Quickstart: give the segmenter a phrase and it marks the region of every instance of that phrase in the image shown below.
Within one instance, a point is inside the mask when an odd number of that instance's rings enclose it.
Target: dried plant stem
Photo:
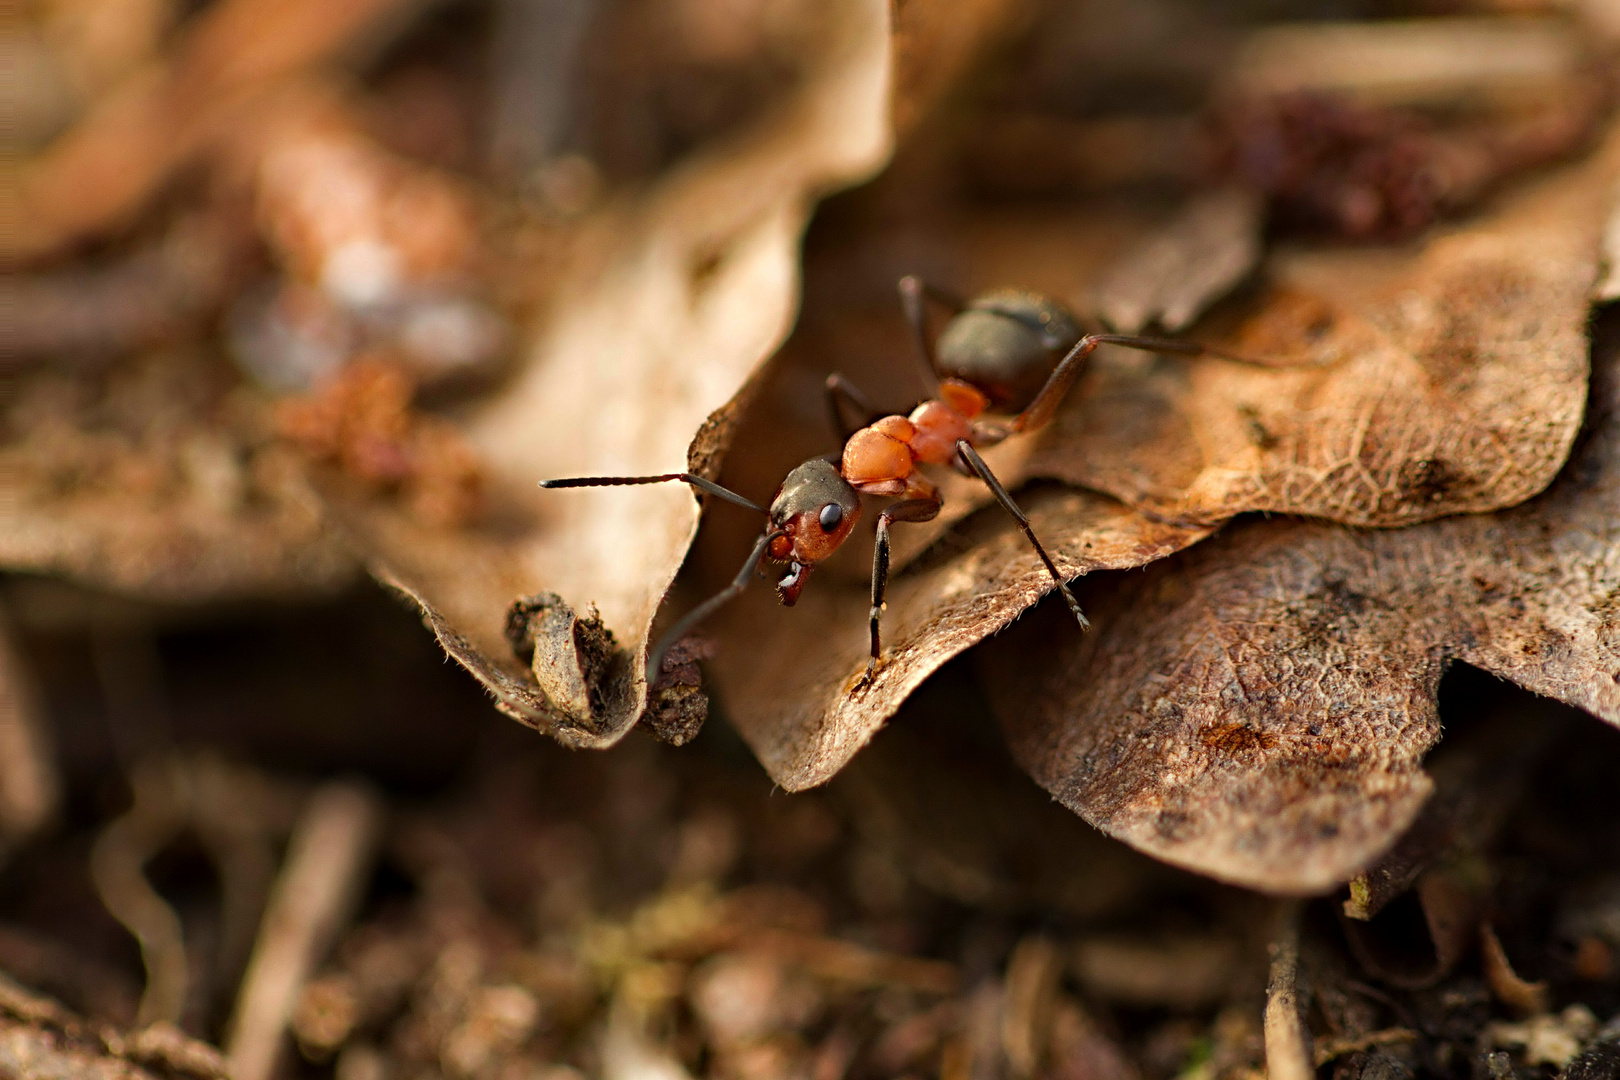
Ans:
[[[314,792],[294,830],[284,865],[270,899],[239,995],[226,1049],[234,1080],[265,1080],[273,1074],[289,1012],[304,982],[348,914],[368,867],[379,830],[382,808],[376,795],[353,782],[332,782]]]
[[[1032,935],[1019,943],[1009,962],[1006,978],[1006,996],[1001,1019],[1002,1046],[1011,1074],[1017,1078],[1036,1075],[1049,1039],[1053,1010],[1063,969],[1063,958],[1051,939]]]
[[[1299,986],[1299,939],[1301,902],[1292,900],[1279,903],[1277,924],[1270,947],[1271,963],[1264,1017],[1264,1036],[1268,1080],[1310,1080],[1314,1076],[1313,1057],[1310,1036],[1304,1025]]]
[[[1384,103],[1444,103],[1550,92],[1563,86],[1579,64],[1579,39],[1567,24],[1558,20],[1488,17],[1448,19],[1420,19],[1374,23],[1331,23],[1269,27],[1252,34],[1233,61],[1229,80],[1237,90],[1253,93],[1272,93],[1303,89],[1351,93]]]
[[[189,972],[180,918],[144,877],[143,865],[166,846],[184,824],[188,800],[183,771],[173,762],[148,760],[131,769],[130,781],[135,799],[131,809],[102,830],[90,853],[90,873],[104,907],[138,940],[148,980],[137,1013],[137,1023],[140,1027],[163,1021],[176,1024],[184,1011],[189,982]]]
[[[0,840],[6,843],[26,837],[42,825],[53,813],[59,798],[59,783],[41,710],[23,662],[12,641],[3,613],[0,611]]]

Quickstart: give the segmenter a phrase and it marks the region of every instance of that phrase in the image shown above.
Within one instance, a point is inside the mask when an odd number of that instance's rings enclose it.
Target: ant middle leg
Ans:
[[[882,413],[854,383],[841,373],[835,372],[828,376],[825,384],[826,402],[832,427],[839,437],[841,443],[848,441],[855,431],[874,422]],[[854,407],[863,418],[859,426],[853,427],[846,424],[845,405]]]
[[[1016,521],[1034,548],[1082,630],[1088,629],[1090,624],[1055,564],[1036,535],[1029,520],[971,444],[964,440],[957,440],[956,447],[962,460],[973,473],[985,483],[1000,504]]]
[[[871,653],[866,673],[867,677],[871,676],[881,655],[880,618],[883,607],[889,567],[890,550],[889,529],[892,522],[920,523],[932,520],[940,511],[943,500],[936,494],[931,498],[908,499],[889,506],[880,513],[877,521],[872,580],[870,618],[870,643]]]

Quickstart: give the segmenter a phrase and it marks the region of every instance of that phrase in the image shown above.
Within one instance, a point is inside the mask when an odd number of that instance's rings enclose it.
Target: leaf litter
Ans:
[[[1435,836],[1409,831],[1401,847],[1362,873],[1395,895],[1353,936],[1350,956],[1324,924],[1298,919],[1297,905],[1268,920],[1270,904],[1206,882],[1193,882],[1112,842],[1053,804],[1014,773],[985,784],[1002,758],[980,701],[980,683],[965,663],[932,677],[909,701],[906,718],[822,796],[776,798],[730,745],[697,747],[677,758],[643,740],[618,754],[584,760],[533,740],[486,715],[499,738],[464,760],[440,752],[475,729],[482,699],[463,685],[463,713],[418,690],[444,669],[409,646],[413,620],[390,610],[405,641],[330,633],[335,604],[288,631],[299,647],[272,657],[238,647],[246,668],[222,663],[212,630],[188,673],[157,670],[149,691],[175,676],[177,733],[235,739],[248,728],[303,769],[342,744],[369,769],[466,771],[478,805],[417,806],[415,794],[387,791],[379,831],[386,868],[330,963],[313,979],[296,978],[343,919],[328,902],[363,884],[372,827],[348,830],[350,839],[323,845],[294,839],[275,890],[308,920],[289,937],[285,906],[273,900],[262,916],[269,960],[237,986],[286,830],[277,813],[246,800],[256,769],[229,776],[184,753],[159,757],[196,789],[192,837],[125,878],[181,927],[166,957],[195,975],[210,971],[163,1009],[187,1030],[221,1042],[232,990],[257,1027],[233,1024],[236,1071],[257,1076],[276,1055],[237,1054],[244,1040],[280,1047],[288,1027],[308,1066],[347,1077],[425,1069],[457,1076],[686,1073],[738,1076],[938,1074],[1253,1077],[1264,1045],[1273,1075],[1331,1065],[1336,1080],[1452,1073],[1522,1076],[1519,1064],[1563,1066],[1572,1079],[1598,1075],[1615,1061],[1616,1020],[1606,1026],[1583,1002],[1608,1011],[1615,955],[1610,808],[1597,803],[1583,817],[1560,800],[1596,791],[1610,766],[1565,742],[1547,761],[1519,755],[1510,774],[1541,781],[1521,787],[1475,778],[1490,794],[1516,802],[1515,791],[1531,792],[1505,839],[1465,805],[1437,808]],[[68,469],[12,457],[26,467],[30,500],[18,522],[33,527],[63,508],[55,496],[100,495],[97,511],[78,523],[92,539],[120,533],[143,499],[145,518],[118,561],[87,548],[47,547],[39,564],[150,594],[197,601],[237,592],[332,588],[355,570],[357,549],[386,577],[376,553],[399,557],[399,588],[435,602],[457,592],[485,553],[498,557],[529,527],[567,527],[528,502],[509,460],[492,472],[463,436],[509,401],[505,390],[484,388],[483,402],[436,384],[434,366],[411,354],[414,317],[425,312],[471,314],[488,301],[474,259],[447,275],[407,276],[405,290],[376,306],[375,289],[394,289],[385,264],[371,256],[401,240],[397,216],[329,267],[345,245],[303,244],[321,229],[277,232],[267,253],[284,276],[268,278],[264,305],[232,308],[229,318],[239,350],[244,341],[271,367],[253,371],[261,383],[291,356],[289,338],[320,345],[319,334],[335,325],[350,341],[346,375],[289,404],[277,431],[255,399],[204,356],[161,347],[212,315],[235,282],[199,291],[191,308],[181,282],[209,260],[183,257],[201,233],[176,229],[177,273],[155,290],[141,291],[140,245],[128,272],[100,282],[113,300],[147,297],[166,311],[131,319],[132,307],[75,338],[74,328],[44,311],[41,356],[65,342],[95,355],[93,364],[129,347],[161,348],[144,357],[146,384],[120,363],[104,396],[78,356],[28,375],[29,402],[11,415],[31,448],[102,447]],[[633,705],[603,692],[627,686],[635,656],[621,649],[601,612],[579,615],[557,592],[475,596],[471,618],[423,604],[445,646],[499,687],[507,701],[569,739],[590,742],[595,733],[581,719],[630,713]],[[127,940],[109,919],[119,888],[93,898],[79,857],[100,829],[108,849],[132,854],[124,821],[70,822],[21,848],[0,925],[0,961],[11,972],[127,1025],[139,979]],[[1153,234],[1139,206],[1094,231],[1051,229],[1041,240],[1018,212],[978,229],[989,216],[966,210],[953,225],[999,244],[997,259],[970,243],[951,242],[967,256],[953,266],[943,252],[892,233],[890,259],[920,261],[880,268],[885,293],[901,270],[923,269],[949,285],[1052,276],[1038,283],[1079,303],[1112,253]],[[130,728],[126,681],[93,641],[106,699],[93,739],[81,737],[83,658],[62,649],[49,581],[15,591],[28,660],[43,660],[53,722],[67,725],[59,742],[69,805],[102,805],[106,792],[122,790],[107,732]],[[78,1023],[35,995],[8,990],[0,1004],[0,1055],[37,1055],[35,1065],[61,1070],[218,1075],[218,1054],[164,1024],[128,1035]],[[977,632],[976,618],[1012,619],[1046,587],[1017,536],[972,505],[907,553],[911,574],[952,596],[972,596],[975,580],[1003,590],[938,627],[950,650]],[[894,127],[917,131],[925,160],[946,128],[952,86],[986,43],[1017,19],[1017,5],[977,2],[945,15],[902,9]],[[556,297],[593,296],[596,283],[613,274],[615,225],[647,210],[681,179],[750,142],[748,133],[717,145],[563,230],[531,278],[514,263],[498,268],[504,302],[524,290],[542,329],[557,327]],[[1171,553],[1206,534],[1219,522],[1202,517],[1155,518],[1102,495],[1027,485],[1020,497],[1034,507],[1042,530],[1061,535],[1072,521],[1097,531],[1065,537],[1070,564],[1097,565],[1170,557],[1146,578],[1204,559]],[[325,95],[360,106],[346,137],[382,183],[373,210],[388,206],[389,173],[431,200],[458,185],[380,146],[360,115],[378,105],[372,91],[301,78],[292,95]],[[689,739],[702,720],[696,661],[722,645],[713,639],[689,639],[672,654],[653,695],[661,738]],[[1277,304],[1269,289],[1315,252],[1276,255],[1258,287],[1239,297],[1199,331],[1240,335],[1245,314]],[[688,452],[691,466],[712,475],[756,377],[731,371],[745,392],[710,414]],[[1181,320],[1223,294],[1242,275],[1242,260],[1188,289],[1150,295],[1145,318]],[[577,157],[537,176],[535,198],[575,215],[594,201],[590,168]],[[1510,724],[1537,725],[1537,744],[1582,721],[1575,713],[1497,688]],[[1353,946],[1381,935],[1411,953],[1430,945],[1438,973],[1405,982]],[[280,532],[262,519],[264,482],[278,459],[306,531]],[[828,567],[829,601],[852,600],[856,632],[863,625],[865,566]],[[299,758],[310,715],[277,692],[310,693],[320,716],[342,716],[320,733],[322,749]],[[823,642],[806,643],[787,667],[749,674],[778,682],[814,678]],[[801,339],[776,376],[797,380],[799,406],[817,404]],[[969,777],[940,751],[953,736],[940,721],[972,722]],[[690,266],[694,292],[727,276],[727,253],[708,248]],[[229,686],[234,707],[199,706],[181,689],[199,676]],[[1259,958],[1262,933],[1275,949],[1265,1030],[1259,1029]],[[1231,725],[1208,731],[1215,747],[1233,755],[1250,753],[1251,733]],[[1115,369],[1158,379],[1174,366],[1115,355],[1095,375]],[[391,672],[369,682],[352,678],[352,652],[389,658]],[[1389,923],[1410,913],[1413,893],[1429,921],[1426,938]],[[1227,221],[1212,251],[1243,242],[1248,209]],[[816,866],[783,875],[782,859],[809,844]],[[183,865],[193,844],[214,867],[205,882]],[[1564,660],[1509,656],[1556,680]],[[816,439],[786,424],[773,454]],[[172,153],[134,186],[167,186]],[[1020,454],[1040,444],[1010,448],[1008,475],[1034,477]],[[914,595],[912,629],[930,630],[928,597]],[[1074,644],[1072,626],[1037,643],[1060,651]],[[1007,640],[1013,649],[1050,614],[1045,608]],[[74,297],[70,274],[48,283],[50,296]],[[914,221],[939,226],[929,190]],[[710,765],[742,770],[748,797]],[[1569,865],[1528,882],[1524,866]],[[210,813],[205,779],[228,796]],[[659,74],[630,86],[629,94],[657,91]],[[635,157],[644,164],[670,152],[668,142]],[[243,235],[227,208],[205,210]],[[863,287],[861,273],[843,282],[846,300]],[[1313,357],[1278,375],[1314,374]],[[748,616],[778,621],[795,616],[759,608]],[[1465,964],[1478,949],[1483,984]],[[772,456],[732,462],[740,474]],[[692,500],[670,500],[671,510],[692,513]],[[1352,963],[1385,990],[1358,982]],[[1469,710],[1444,712],[1449,729]],[[330,550],[330,572],[312,552]],[[1515,864],[1514,845],[1535,854]],[[1557,930],[1550,939],[1547,912],[1556,911]],[[228,735],[211,718],[231,717]]]
[[[1054,478],[1119,497],[1135,511],[1085,493],[1034,492],[1030,505],[1069,569],[1138,567],[1207,536],[1226,516],[1254,509],[1302,513],[1354,524],[1388,525],[1516,503],[1546,484],[1572,439],[1584,389],[1581,319],[1596,263],[1592,240],[1616,154],[1608,147],[1586,162],[1511,192],[1481,217],[1401,250],[1291,247],[1270,257],[1260,291],[1207,325],[1208,335],[1292,368],[1256,370],[1229,363],[1102,357],[1051,431],[993,459],[1009,482]],[[688,166],[637,204],[618,205],[585,230],[577,278],[554,298],[561,311],[509,388],[493,401],[464,411],[460,428],[486,470],[496,509],[481,518],[451,486],[451,509],[414,514],[366,488],[327,483],[302,543],[326,543],[327,514],[380,575],[417,600],[448,650],[483,680],[510,713],[579,745],[613,742],[644,709],[639,667],[648,626],[694,526],[695,508],[679,491],[536,494],[523,490],[532,474],[661,468],[704,411],[712,419],[687,452],[711,468],[743,399],[720,405],[782,329],[786,309],[753,305],[759,289],[791,290],[792,217],[726,198],[774,166],[801,177],[796,202],[883,138],[806,149],[823,96],[856,110],[881,98],[880,64],[869,49],[860,65],[839,59],[803,92],[808,120],[762,141],[745,138]],[[952,537],[894,594],[887,622],[894,651],[872,685],[850,686],[860,653],[859,591],[829,589],[799,619],[841,628],[812,650],[760,623],[738,622],[757,648],[739,652],[722,630],[716,669],[771,770],[795,787],[829,776],[938,664],[1008,622],[1040,595],[1043,583],[1012,533],[981,522]],[[12,565],[67,568],[112,585],[162,590],[165,574],[198,596],[238,586],[289,560],[305,576],[314,564],[297,541],[280,561],[253,547],[214,576],[191,574],[193,553],[169,569],[47,536],[12,557]],[[689,354],[705,353],[697,399],[674,409],[687,368],[657,347],[640,351],[648,378],[606,380],[593,356],[633,354],[642,326],[671,331],[677,293],[699,308]],[[988,251],[953,253],[985,284],[1016,272],[996,264],[1021,263],[1023,282],[1083,295],[1074,269],[1023,265],[1033,231],[1050,223],[1034,218],[1006,229]],[[935,528],[914,530],[896,563],[912,560],[986,499],[975,487],[958,482],[954,507]],[[527,611],[535,623],[517,627],[529,673],[511,668],[500,612]],[[650,413],[662,422],[630,450],[621,419]],[[655,387],[659,408],[614,400],[625,384]],[[729,375],[720,376],[705,326],[735,351]],[[207,552],[232,548],[217,532],[189,542]],[[348,564],[335,554],[317,580],[342,578]],[[724,208],[710,221],[691,211],[710,200]],[[787,715],[756,717],[761,702],[789,707]],[[752,308],[755,322],[738,331],[737,308]],[[988,25],[1006,17],[992,5],[976,15]],[[680,693],[687,715],[696,691],[688,677]],[[971,561],[941,555],[979,543]],[[532,572],[540,565],[569,567],[561,578]],[[136,530],[126,544],[163,547]],[[614,242],[639,230],[657,239]],[[1533,235],[1536,261],[1521,258]]]
[[[338,683],[357,699],[339,736],[381,782],[375,872],[363,904],[286,1008],[263,1014],[293,1037],[279,1043],[283,1065],[346,1076],[431,1070],[457,1077],[530,1073],[613,1077],[654,1062],[670,1075],[733,1077],[813,1075],[1070,1075],[1169,1080],[1196,1068],[1223,1080],[1252,1076],[1262,1066],[1265,936],[1276,921],[1270,900],[1176,870],[1098,834],[1027,782],[1000,744],[969,664],[954,665],[844,774],[819,791],[784,799],[718,726],[688,749],[631,737],[615,754],[579,755],[515,729],[441,664],[406,615],[377,595],[366,619],[336,604],[305,612],[235,669],[252,697],[298,665],[321,677],[350,663],[310,633],[346,610],[345,636],[374,645],[405,632],[404,701],[432,698],[435,719],[481,732],[479,749],[399,744],[400,710],[374,707],[374,687]],[[1325,903],[1298,921],[1292,979],[1272,983],[1300,1007],[1291,1033],[1309,1059],[1357,1080],[1444,1060],[1455,1074],[1489,1052],[1511,1061],[1568,1060],[1575,1076],[1596,1076],[1613,1054],[1613,965],[1581,977],[1565,959],[1566,943],[1616,941],[1613,862],[1615,811],[1591,784],[1614,770],[1620,734],[1588,724],[1537,769],[1504,834],[1483,852],[1501,876],[1493,907],[1504,955],[1551,991],[1552,1009],[1524,1020],[1467,970],[1426,991],[1396,985],[1346,951]],[[0,967],[96,1020],[80,1027],[40,993],[0,993],[0,1051],[41,1063],[93,1059],[134,1058],[159,1075],[202,1075],[232,1000],[259,994],[234,980],[195,980],[187,1012],[217,1020],[129,1030],[134,1008],[97,1009],[95,992],[140,982],[131,962],[87,964],[129,945],[106,932],[78,858],[21,861],[0,910]],[[148,871],[183,924],[194,971],[212,970],[228,946],[203,928],[219,904],[218,886],[265,858],[258,891],[297,896],[307,855],[326,850],[324,886],[364,872],[368,845],[278,842],[336,807],[305,779],[183,753],[168,762],[199,798],[193,820],[210,864],[175,873],[184,838]],[[163,642],[175,722],[186,728],[219,706],[196,676],[216,664],[212,638]],[[80,739],[64,739],[73,793],[116,781],[99,715]],[[292,916],[272,901],[263,939],[282,939],[264,973],[301,958],[294,938],[326,922],[314,903]],[[471,779],[425,800],[374,764],[391,757]],[[68,640],[32,638],[52,702],[76,695],[74,667],[49,661]],[[1485,687],[1506,718],[1546,715],[1524,691]],[[1568,859],[1570,872],[1522,878],[1525,842],[1538,860]],[[271,706],[255,722],[280,723],[278,750],[288,752],[284,711]],[[85,846],[106,820],[64,825]],[[239,833],[235,844],[208,837],[218,827]],[[1463,728],[1471,701],[1447,717]]]
[[[1514,505],[1546,487],[1564,461],[1584,413],[1588,365],[1585,324],[1620,152],[1614,136],[1590,158],[1521,184],[1474,217],[1402,248],[1292,247],[1269,257],[1260,294],[1219,313],[1192,335],[1280,366],[1100,354],[1048,431],[992,449],[985,457],[1008,485],[1039,478],[1060,479],[1104,494],[1029,488],[1019,497],[1064,573],[1140,567],[1208,537],[1228,517],[1251,511],[1298,513],[1350,525],[1392,526]],[[715,622],[713,671],[729,712],[775,779],[792,790],[821,782],[841,768],[932,670],[1007,625],[1047,590],[1049,581],[1021,535],[996,516],[948,531],[990,500],[982,485],[949,477],[946,509],[935,522],[896,534],[895,567],[928,555],[892,581],[884,616],[885,656],[873,679],[861,681],[867,657],[865,574],[857,555],[816,583],[792,614],[770,609],[764,598],[747,598]],[[1010,227],[1004,215],[976,228],[954,223],[963,243],[950,262],[977,288],[1010,281],[1062,295],[1084,295],[1084,267],[1102,263],[1109,224],[1051,239],[1052,220],[1033,218]],[[842,338],[836,312],[806,312],[806,345],[790,349],[778,392],[804,394],[811,383],[796,367],[826,370],[831,355],[858,384],[867,372],[849,359],[902,366],[907,347],[898,311],[883,322],[868,306],[849,318]],[[773,404],[766,392],[757,428],[790,445],[817,447],[816,436],[784,434],[809,410]],[[1079,251],[1100,236],[1088,257],[1053,267],[1031,255]],[[759,454],[779,465],[782,453],[765,451],[745,435],[731,463]],[[763,490],[764,466],[746,465],[748,482],[733,481],[745,491]],[[834,267],[860,259],[832,243]],[[872,372],[875,384],[893,387],[893,376]]]

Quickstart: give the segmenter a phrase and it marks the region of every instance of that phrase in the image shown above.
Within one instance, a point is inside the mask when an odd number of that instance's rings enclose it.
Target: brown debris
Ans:
[[[3,299],[7,309],[6,354],[0,361],[0,371],[46,360],[60,366],[97,367],[135,347],[151,346],[181,335],[191,325],[217,312],[240,283],[250,244],[243,216],[230,207],[192,213],[172,223],[161,237],[114,261],[91,267],[78,266],[8,278]]]
[[[1550,1004],[1549,989],[1545,982],[1529,982],[1516,973],[1495,931],[1488,922],[1480,927],[1480,942],[1482,965],[1487,982],[1496,998],[1520,1015],[1531,1016],[1546,1014]]]
[[[1588,144],[1607,103],[1603,85],[1594,77],[1527,116],[1479,121],[1451,130],[1441,129],[1416,111],[1368,105],[1328,94],[1303,92],[1224,103],[1212,119],[1215,170],[1264,194],[1279,222],[1297,228],[1323,230],[1357,240],[1406,238],[1473,203],[1504,177],[1568,156]]]
[[[232,392],[221,366],[193,350],[177,348],[122,365],[104,378],[45,370],[19,380],[3,411],[5,441],[0,444],[0,561],[9,571],[56,574],[84,585],[176,602],[254,595],[296,596],[329,593],[352,581],[358,569],[353,555],[328,528],[325,514],[296,454],[268,434],[269,419],[255,400]]]
[[[1572,720],[1567,710],[1547,701],[1536,706],[1492,707],[1460,731],[1454,728],[1424,764],[1436,787],[1416,821],[1381,858],[1349,882],[1349,896],[1342,904],[1346,941],[1363,967],[1391,985],[1416,988],[1438,984],[1473,950],[1477,940],[1488,941],[1484,959],[1489,965],[1487,907],[1494,874],[1484,855],[1518,803],[1533,772],[1542,764],[1547,749]],[[1421,911],[1421,927],[1415,935],[1409,912],[1379,913],[1410,891]]]
[[[1009,959],[1005,982],[1006,994],[1001,1025],[1001,1039],[1010,1074],[1015,1077],[1032,1077],[1046,1057],[1063,964],[1060,952],[1052,941],[1032,935],[1019,943]]]
[[[1425,870],[1416,880],[1412,893],[1420,911],[1420,925],[1396,912],[1364,922],[1347,920],[1343,926],[1348,946],[1363,968],[1388,985],[1414,989],[1432,986],[1450,974],[1473,949],[1485,926],[1486,905],[1491,885],[1489,869],[1478,856],[1464,855]]]
[[[964,74],[993,50],[1028,17],[1026,5],[1017,0],[954,0],[945,4],[898,4],[894,10],[893,42],[894,64],[892,99],[893,127],[902,140],[926,121],[950,92],[960,86]]]
[[[706,637],[694,634],[674,643],[665,654],[659,676],[650,687],[648,708],[639,721],[660,740],[679,747],[697,735],[708,715],[709,701],[702,688],[702,677],[698,662],[712,657],[714,650],[713,642]]]
[[[264,238],[291,277],[358,304],[386,302],[394,291],[456,279],[470,272],[478,243],[471,192],[451,177],[392,153],[367,135],[364,123],[334,90],[316,84],[285,92],[235,151],[247,158],[253,173],[255,208]],[[330,197],[334,189],[345,193],[341,200]]]
[[[1226,187],[1193,197],[1178,212],[1121,256],[1095,290],[1094,311],[1106,326],[1118,332],[1136,334],[1154,325],[1175,334],[1186,329],[1211,305],[1224,297],[1255,270],[1261,260],[1262,204],[1251,192],[1240,187]]]
[[[1580,939],[1571,966],[1577,977],[1590,982],[1608,982],[1618,970],[1616,950],[1602,939],[1593,934]]]
[[[1392,848],[1350,882],[1342,913],[1352,920],[1371,920],[1391,901],[1404,893],[1432,866],[1476,862],[1501,829],[1556,735],[1571,721],[1567,711],[1547,702],[1533,723],[1526,724],[1522,709],[1493,708],[1460,732],[1454,731],[1426,762],[1426,770],[1436,786],[1419,817]]]
[[[1102,934],[1090,937],[1075,949],[1070,966],[1078,983],[1095,999],[1137,1006],[1163,1006],[1191,1010],[1228,1000],[1249,974],[1245,969],[1243,943],[1226,934],[1180,935],[1162,931],[1144,939]]]
[[[470,382],[487,374],[508,344],[509,328],[483,296],[495,240],[482,229],[472,187],[451,173],[404,157],[380,143],[362,109],[374,102],[343,86],[311,79],[277,92],[229,146],[227,173],[251,193],[259,231],[284,276],[234,306],[231,343],[236,360],[263,385],[278,392],[305,391],[332,378],[358,354],[386,352],[423,384]]]
[[[136,767],[129,778],[135,802],[128,812],[104,828],[90,854],[90,871],[103,904],[138,942],[146,972],[146,984],[136,1019],[139,1025],[180,1021],[186,1004],[190,975],[181,922],[173,908],[152,886],[144,872],[145,865],[172,841],[184,826],[189,802],[186,777],[178,761],[147,761]]]
[[[0,1071],[9,1077],[67,1077],[101,1080],[231,1080],[231,1074],[220,1054],[213,1048],[184,1034],[170,1024],[158,1023],[126,1035],[104,1025],[89,1023],[75,1016],[54,1001],[23,988],[0,973]]]
[[[1567,93],[1589,59],[1583,37],[1589,30],[1572,20],[1511,14],[1483,14],[1362,21],[1303,21],[1271,25],[1251,32],[1238,48],[1223,76],[1225,93],[1259,95],[1304,91],[1351,95],[1358,100],[1385,105],[1448,105],[1552,100]]]
[[[485,745],[448,765],[460,793],[392,789],[380,863],[363,906],[292,1000],[287,1023],[310,1070],[344,1077],[434,1073],[459,1080],[516,1075],[595,1076],[652,1064],[695,1077],[1014,1075],[1096,1080],[1161,1080],[1191,1074],[1218,1080],[1252,1080],[1261,1064],[1264,942],[1274,904],[1155,864],[1096,834],[1022,778],[973,703],[972,669],[957,664],[824,791],[789,796],[774,788],[719,730],[678,751],[634,735],[612,754],[572,753],[485,716]],[[1464,968],[1428,991],[1404,991],[1354,963],[1325,899],[1306,908],[1295,988],[1318,1059],[1341,1080],[1368,1080],[1397,1065],[1441,1060],[1466,1069],[1481,1031],[1500,1015],[1474,969]],[[1587,725],[1601,753],[1551,755],[1490,855],[1512,866],[1516,838],[1553,844],[1578,877],[1529,875],[1535,891],[1501,890],[1488,897],[1515,961],[1548,972],[1555,995],[1607,992],[1574,984],[1563,969],[1564,925],[1577,934],[1601,914],[1614,815],[1605,806],[1556,808],[1589,785],[1572,777],[1572,760],[1600,778],[1613,771],[1613,733]],[[206,927],[225,906],[209,881],[187,883],[153,875],[187,921],[189,951],[209,969],[218,954]],[[1593,1039],[1558,1018],[1555,1026],[1496,1030],[1510,1065],[1519,1069],[1534,1035],[1538,1052],[1591,1049]],[[354,712],[352,743],[370,755],[398,731],[401,717]],[[41,919],[9,898],[20,890],[57,899],[62,878],[35,872],[9,886],[5,918]],[[165,640],[176,691],[216,661],[210,636],[192,661]],[[473,693],[432,708],[451,722],[479,723],[484,703]],[[381,606],[391,634],[412,631],[410,615]],[[272,679],[289,667],[284,653],[256,659]],[[1527,694],[1495,691],[1507,703],[1538,717]],[[68,950],[108,954],[87,934]],[[177,728],[196,705],[175,693]],[[214,985],[212,998],[230,998],[235,981]],[[56,666],[57,693],[73,669]]]
[[[398,492],[411,514],[426,527],[455,528],[474,520],[483,508],[483,475],[476,457],[452,425],[412,409],[413,384],[410,375],[399,365],[380,358],[360,358],[350,363],[337,377],[309,397],[285,399],[276,404],[275,417],[279,434],[317,461],[335,466],[346,476],[372,492]]]

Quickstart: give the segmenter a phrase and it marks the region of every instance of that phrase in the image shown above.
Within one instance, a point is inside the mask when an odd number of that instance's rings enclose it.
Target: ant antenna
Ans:
[[[691,611],[667,631],[648,655],[646,676],[650,687],[661,672],[664,657],[672,645],[684,637],[701,621],[742,592],[754,575],[755,570],[771,541],[786,534],[780,530],[766,531],[757,542],[736,578],[725,588]]]
[[[638,477],[589,477],[569,478],[539,481],[537,486],[547,489],[575,488],[580,487],[641,485],[679,480],[732,503],[763,514],[769,513],[766,509],[738,494],[696,474],[682,472]]]

